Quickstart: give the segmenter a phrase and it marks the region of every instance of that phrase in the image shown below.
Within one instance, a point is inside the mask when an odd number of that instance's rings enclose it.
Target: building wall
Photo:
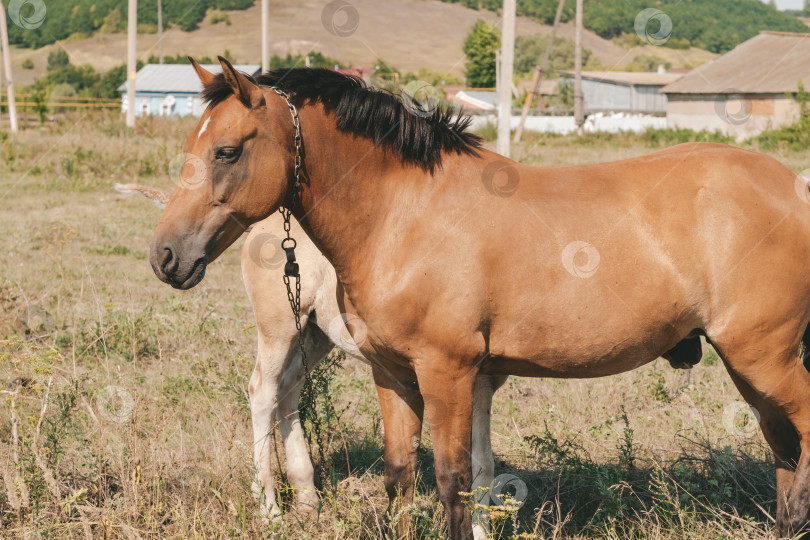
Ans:
[[[669,94],[667,105],[667,124],[669,128],[691,129],[697,131],[704,130],[712,132],[717,131],[741,140],[755,136],[766,130],[788,125],[798,120],[799,112],[798,105],[784,94],[750,94],[742,96],[724,95],[715,95]]]
[[[630,86],[587,79],[583,79],[582,84],[584,100],[584,104],[586,113],[596,111],[630,111],[632,103],[631,92]]]
[[[200,99],[197,94],[181,93],[136,92],[135,104],[136,102],[135,115],[138,116],[148,115],[157,116],[185,116],[189,114],[194,114],[198,112],[197,117],[203,113],[200,109],[202,104]],[[126,93],[122,93],[122,113],[127,110]],[[174,103],[170,104],[166,97],[171,95],[174,99]]]
[[[661,86],[645,85],[633,85],[587,79],[583,79],[583,93],[586,113],[602,111],[609,112],[625,112],[651,114],[658,114],[662,115],[666,113],[666,96],[659,92]]]
[[[667,96],[659,91],[663,86],[641,85],[636,85],[631,88],[632,108],[632,112],[665,115],[667,108]]]

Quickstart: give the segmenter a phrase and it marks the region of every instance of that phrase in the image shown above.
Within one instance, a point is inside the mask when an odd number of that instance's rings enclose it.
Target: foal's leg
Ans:
[[[299,400],[305,379],[304,368],[297,339],[279,382],[277,418],[285,449],[287,478],[295,493],[298,512],[307,513],[317,509],[319,501],[318,495],[314,482],[314,470],[309,453],[299,415]],[[320,330],[308,325],[305,329],[304,344],[307,357],[307,367],[310,372],[315,369],[334,347],[332,343]]]
[[[389,499],[389,514],[394,516],[404,507],[413,503],[415,478],[424,407],[422,398],[414,375],[407,373],[395,375],[383,368],[372,365],[372,371],[379,398],[383,420],[385,443],[384,455],[385,475],[385,486]],[[411,517],[402,513],[397,522],[397,538],[409,538],[411,534]]]
[[[297,406],[302,384],[296,387],[294,381],[303,380],[303,371],[295,328],[267,328],[259,323],[258,350],[257,363],[250,380],[249,391],[254,439],[254,461],[256,473],[252,488],[259,500],[262,514],[265,518],[280,522],[282,515],[276,500],[275,485],[271,466],[273,454],[271,438],[276,418],[280,423],[287,461],[288,477],[292,486],[300,489],[296,493],[308,493],[304,496],[307,504],[311,505],[313,496],[317,500],[317,494],[314,490],[313,472],[303,434],[300,429],[291,429],[292,418],[297,419]],[[310,369],[314,369],[331,348],[331,343],[325,345],[320,331],[311,331],[308,324],[305,328],[305,345]]]
[[[508,377],[493,375],[479,375],[476,380],[474,390],[471,450],[472,474],[472,488],[475,504],[489,505],[489,493],[485,488],[490,487],[494,479],[494,458],[491,445],[491,408],[494,392],[503,385]],[[475,540],[482,540],[487,536],[489,529],[488,515],[481,512],[476,512],[473,517],[473,531]]]
[[[261,513],[264,519],[269,519],[275,522],[283,518],[276,501],[275,484],[271,466],[272,452],[271,436],[276,414],[279,381],[290,351],[290,341],[267,339],[260,330],[258,352],[256,365],[249,382],[249,393],[254,441],[254,463],[256,470],[252,487],[254,494],[259,500]]]
[[[448,524],[448,539],[453,540],[473,540],[471,516],[459,492],[470,492],[472,485],[471,440],[472,424],[472,406],[477,370],[465,364],[435,356],[429,360],[415,362],[417,376],[433,441],[438,494],[446,513]]]
[[[804,367],[795,347],[775,353],[768,353],[756,360],[751,357],[752,353],[762,355],[762,351],[780,351],[765,342],[756,347],[739,348],[739,352],[720,350],[733,381],[745,399],[758,413],[763,434],[775,454],[777,489],[777,510],[775,531],[777,538],[791,537],[805,529],[810,517],[810,401],[807,397],[810,392],[810,375]]]

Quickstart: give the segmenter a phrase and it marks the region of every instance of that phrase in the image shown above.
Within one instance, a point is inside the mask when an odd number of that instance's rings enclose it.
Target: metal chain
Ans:
[[[289,108],[292,118],[295,132],[294,139],[295,158],[294,165],[294,180],[291,194],[288,199],[279,210],[284,220],[283,227],[287,237],[282,240],[281,247],[285,251],[287,258],[283,280],[286,286],[288,299],[295,319],[295,324],[298,335],[298,342],[304,370],[305,384],[312,389],[312,384],[307,363],[306,352],[304,346],[301,322],[300,285],[300,276],[298,263],[296,262],[294,250],[297,244],[295,239],[291,237],[290,228],[291,211],[299,200],[301,189],[300,177],[302,161],[301,150],[301,137],[300,122],[297,110],[287,93],[277,87],[269,87],[284,99]],[[293,292],[291,281],[291,277],[295,277],[295,291]]]

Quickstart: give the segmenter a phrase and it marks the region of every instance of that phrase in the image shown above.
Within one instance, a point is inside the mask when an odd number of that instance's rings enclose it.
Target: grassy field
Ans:
[[[169,189],[173,184],[167,170],[194,122],[149,118],[127,133],[117,113],[110,116],[68,117],[64,122],[23,131],[15,140],[0,135],[0,347],[0,538],[48,538],[380,538],[385,527],[380,414],[368,368],[347,360],[330,385],[336,416],[330,420],[322,485],[323,505],[318,514],[273,527],[262,525],[250,488],[253,472],[247,385],[256,350],[254,321],[241,282],[238,248],[231,248],[209,269],[203,283],[191,291],[177,292],[155,279],[147,260],[148,242],[161,210],[145,201],[112,192],[112,182],[138,182]],[[621,376],[594,380],[511,379],[495,397],[492,425],[497,474],[515,473],[528,487],[528,498],[519,512],[501,511],[496,536],[531,538],[767,538],[775,505],[772,460],[756,425],[711,348],[706,349],[702,363],[687,372],[673,370],[663,359]],[[522,161],[544,165],[590,163],[642,154],[676,141],[676,136],[662,134],[570,137],[531,135],[515,152]],[[423,449],[415,516],[421,537],[442,537],[443,518],[436,496],[429,435]],[[775,156],[798,171],[810,167],[809,154],[781,151]]]

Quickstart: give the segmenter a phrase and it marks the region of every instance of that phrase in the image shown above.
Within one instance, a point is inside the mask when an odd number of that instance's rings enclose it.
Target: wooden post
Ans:
[[[163,65],[164,61],[163,31],[162,12],[162,0],[157,0],[157,7],[158,11],[157,15],[158,25],[159,56],[159,64]]]
[[[539,99],[539,91],[550,61],[551,52],[554,45],[557,30],[562,16],[565,0],[560,0],[558,6],[554,22],[542,62],[535,67],[532,82],[521,112],[521,117],[514,136],[514,143],[520,142],[526,119],[530,110],[533,98],[536,94]]]
[[[128,0],[128,40],[127,63],[127,96],[128,104],[126,114],[126,123],[127,127],[135,127],[135,112],[136,102],[135,96],[136,60],[137,11],[137,0]]]
[[[584,100],[582,86],[582,43],[583,21],[583,0],[576,0],[576,21],[575,44],[575,76],[574,99],[574,106],[575,122],[578,129],[581,130],[585,120],[584,109]]]
[[[5,75],[8,100],[10,127],[12,133],[18,133],[18,128],[15,98],[8,36],[8,32],[5,8],[1,0],[0,3],[0,44],[2,47],[2,52]]]
[[[500,77],[498,90],[499,98],[498,130],[497,141],[497,152],[506,157],[510,156],[510,128],[512,101],[513,72],[516,10],[516,0],[503,0],[503,18],[500,61]]]
[[[262,0],[261,6],[262,30],[262,41],[261,45],[262,57],[262,71],[263,73],[269,70],[269,62],[270,58],[269,49],[269,0]]]

